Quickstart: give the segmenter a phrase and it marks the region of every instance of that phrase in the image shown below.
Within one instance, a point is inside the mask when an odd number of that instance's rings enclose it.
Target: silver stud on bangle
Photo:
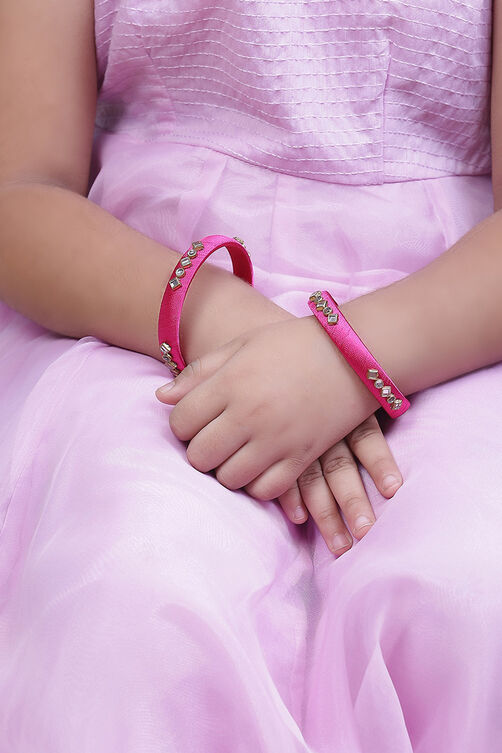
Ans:
[[[166,342],[164,342],[160,344],[160,350],[163,357],[170,357],[170,356],[172,349],[170,345]]]
[[[329,306],[325,305],[322,311],[325,316],[327,316],[332,313],[333,309]]]
[[[186,257],[183,257],[180,261],[180,265],[185,268],[191,266],[191,262],[190,258]]]
[[[339,318],[337,313],[329,315],[328,314],[327,320],[328,324],[333,325],[337,324]]]
[[[240,238],[236,236],[232,237],[243,246],[246,247],[244,241]]]
[[[185,271],[182,267],[176,269],[175,274],[178,278],[182,277],[185,275]]]
[[[387,398],[387,402],[390,404],[392,404],[395,400],[396,398],[394,394],[392,392]]]
[[[402,399],[398,398],[396,398],[392,404],[392,409],[397,409],[400,407],[402,403]]]
[[[388,397],[391,393],[391,387],[387,385],[381,389],[381,396],[384,397]]]
[[[197,251],[192,248],[187,251],[187,257],[189,257],[191,259],[195,258],[197,255]]]
[[[378,379],[379,375],[379,373],[377,369],[371,368],[367,370],[367,378],[370,380],[374,380]]]
[[[192,243],[192,249],[195,251],[199,251],[204,249],[204,244],[200,241],[196,241]]]
[[[322,292],[320,291],[314,291],[309,298],[309,300],[314,301],[318,300],[318,299],[322,298]]]
[[[382,389],[380,388],[384,387],[384,381],[380,378],[374,382],[374,384],[377,389]]]
[[[163,342],[159,346],[164,363],[168,366],[171,372],[175,375],[180,373],[178,366],[171,356],[172,348],[167,342]]]
[[[172,278],[169,282],[170,287],[174,290],[180,287],[181,287],[181,283],[179,279],[176,277],[174,278]]]
[[[320,298],[322,299],[317,300],[316,305],[316,309],[319,311],[323,310],[327,303],[324,299]]]

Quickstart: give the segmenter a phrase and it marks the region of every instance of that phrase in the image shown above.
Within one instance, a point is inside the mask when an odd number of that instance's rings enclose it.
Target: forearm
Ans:
[[[36,322],[59,333],[76,338],[92,335],[106,342],[149,355],[161,360],[157,338],[157,319],[163,292],[180,254],[136,231],[85,197],[64,188],[46,184],[24,183],[0,187],[0,299]],[[291,316],[232,274],[206,262],[193,280],[183,309],[181,339],[186,361],[201,355],[253,326]]]
[[[341,308],[348,320],[402,391],[407,395],[459,375],[502,360],[502,210],[480,223],[454,245],[431,263],[402,280],[343,304]]]

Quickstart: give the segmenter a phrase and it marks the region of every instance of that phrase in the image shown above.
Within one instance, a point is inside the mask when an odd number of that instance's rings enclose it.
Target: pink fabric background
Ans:
[[[160,361],[87,337],[75,340],[50,332],[0,303],[0,753],[482,753],[502,749],[501,547],[502,509],[501,430],[502,364],[485,368],[413,395],[411,409],[396,422],[380,417],[405,481],[392,500],[382,498],[364,469],[361,473],[378,520],[370,532],[336,561],[313,525],[291,526],[275,502],[260,503],[192,469],[168,425],[168,410],[153,394],[169,375]],[[431,261],[492,210],[489,137],[490,5],[486,0],[428,0],[424,3],[359,0],[253,0],[210,3],[205,0],[95,0],[100,88],[89,198],[136,229],[182,253],[192,241],[212,232],[243,237],[252,256],[259,290],[298,315],[307,315],[306,295],[325,287],[341,302],[397,280]]]

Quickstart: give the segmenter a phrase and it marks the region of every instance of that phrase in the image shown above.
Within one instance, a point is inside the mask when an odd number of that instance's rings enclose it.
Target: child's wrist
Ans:
[[[207,262],[199,271],[192,281],[183,306],[180,324],[180,341],[182,352],[187,363],[217,348],[248,330],[271,323],[295,318],[292,314],[271,301],[250,285],[226,270]]]
[[[410,338],[403,316],[397,317],[393,314],[386,297],[388,289],[384,288],[364,295],[347,302],[340,306],[341,311],[372,353],[405,395],[411,394],[414,390],[409,377],[409,344]]]

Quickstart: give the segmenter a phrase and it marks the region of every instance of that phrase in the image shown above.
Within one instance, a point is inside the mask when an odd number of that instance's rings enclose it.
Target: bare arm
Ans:
[[[493,7],[493,34],[492,47],[493,55],[492,78],[491,123],[492,133],[492,175],[494,198],[494,207],[495,211],[502,209],[502,8],[500,0],[494,0]]]
[[[43,326],[72,337],[92,335],[110,343],[160,358],[156,334],[158,310],[165,285],[180,254],[136,231],[86,198],[97,95],[93,0],[47,0],[41,5],[31,0],[0,0],[0,217],[0,299]],[[188,293],[182,320],[182,344],[187,360],[200,355],[251,326],[291,316],[230,273],[207,263],[195,278]],[[242,315],[222,318],[222,295]]]
[[[476,369],[502,360],[502,5],[501,0],[494,0],[494,54],[492,88],[492,127],[494,199],[495,213],[477,225],[451,248],[431,263],[400,281],[348,302],[341,307],[348,319],[402,390],[408,394]]]

